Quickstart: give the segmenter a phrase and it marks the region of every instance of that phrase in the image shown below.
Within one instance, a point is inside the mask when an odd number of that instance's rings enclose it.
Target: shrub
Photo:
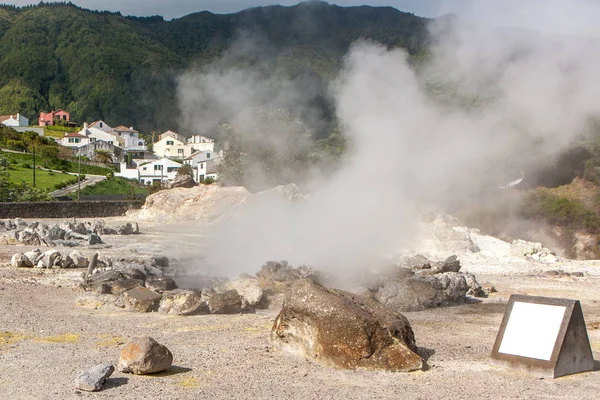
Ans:
[[[211,177],[209,177],[205,179],[202,183],[206,185],[209,185],[214,183],[215,181],[215,179]]]
[[[28,163],[23,163],[20,165],[24,168],[29,169],[31,168],[31,165]]]
[[[574,229],[585,229],[592,232],[597,232],[600,228],[600,217],[594,212],[586,208],[582,202],[566,198],[553,195],[542,190],[538,189],[525,197],[521,204],[520,211],[522,216],[528,219],[536,219],[540,218],[551,224]]]

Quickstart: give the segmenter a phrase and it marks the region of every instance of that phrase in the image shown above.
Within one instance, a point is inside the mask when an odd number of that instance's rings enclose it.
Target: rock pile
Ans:
[[[112,305],[136,312],[158,312],[162,314],[176,315],[223,314],[253,313],[256,308],[264,307],[263,298],[263,292],[256,279],[241,279],[237,281],[215,281],[208,287],[201,290],[179,289],[173,279],[162,275],[162,271],[157,264],[144,264],[139,261],[137,265],[134,260],[110,261],[110,266],[96,270],[80,284],[80,296],[77,301],[77,305],[96,308],[106,305]],[[164,266],[164,260],[152,259],[148,262],[161,262]]]
[[[24,253],[17,253],[12,256],[11,261],[11,265],[16,268],[84,268],[88,267],[89,262],[87,258],[77,250],[71,252],[67,255],[64,255],[56,249],[52,249],[42,253],[39,249],[37,249]]]
[[[53,247],[59,245],[70,247],[79,246],[87,242],[88,245],[103,244],[100,235],[129,235],[139,233],[139,227],[137,223],[127,223],[114,228],[107,227],[103,221],[97,221],[93,224],[89,222],[72,223],[67,221],[50,226],[33,221],[27,223],[17,217],[15,220],[0,220],[0,233],[6,240],[13,239],[21,244],[37,246]]]
[[[510,255],[517,257],[526,257],[536,261],[539,261],[547,263],[557,263],[559,260],[555,253],[542,245],[541,243],[530,242],[523,240],[516,240],[511,243]]]
[[[308,278],[308,279],[319,280],[319,272],[312,267],[302,265],[295,268],[289,265],[287,261],[268,261],[261,267],[260,271],[256,273],[260,287],[264,290],[277,293],[284,293],[295,281]]]
[[[423,309],[464,303],[468,296],[479,297],[485,297],[487,294],[472,274],[464,274],[460,272],[461,266],[457,256],[453,255],[442,262],[433,262],[419,254],[402,261],[400,266],[385,270],[376,280],[371,281],[367,294],[394,310],[398,312],[409,311],[418,311]]]

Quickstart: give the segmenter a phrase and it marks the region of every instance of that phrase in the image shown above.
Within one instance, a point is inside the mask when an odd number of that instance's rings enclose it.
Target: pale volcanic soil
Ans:
[[[10,257],[14,252],[30,250],[28,246],[0,246],[0,399],[239,399],[372,399],[376,398],[435,399],[567,399],[597,399],[600,392],[600,370],[556,379],[540,379],[490,365],[489,357],[508,297],[515,293],[569,298],[581,300],[595,359],[600,359],[600,268],[593,262],[565,262],[558,266],[504,261],[489,254],[461,258],[465,270],[475,273],[480,282],[490,281],[499,291],[480,303],[405,313],[412,325],[418,344],[428,356],[428,371],[408,373],[339,370],[323,366],[274,348],[270,339],[271,326],[278,311],[278,306],[249,315],[189,316],[183,317],[133,313],[114,308],[91,309],[76,306],[77,291],[75,287],[81,270],[54,270],[14,269],[9,266]],[[76,392],[73,381],[79,372],[98,363],[117,362],[120,348],[129,339],[147,334],[168,347],[174,355],[174,366],[165,372],[149,376],[137,376],[115,372],[100,393]],[[183,242],[193,236],[166,226],[140,222],[141,235],[133,236],[106,236],[102,238],[113,247],[99,250],[101,254],[124,255],[151,253],[168,255],[162,236],[167,231]],[[582,278],[557,278],[542,275],[540,271],[557,268],[587,272]],[[108,224],[116,224],[117,219],[106,219]],[[480,245],[490,238],[479,237]],[[83,248],[84,255],[95,251]]]

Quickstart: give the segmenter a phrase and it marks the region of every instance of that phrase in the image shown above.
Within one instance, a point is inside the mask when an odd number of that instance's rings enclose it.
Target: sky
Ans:
[[[329,3],[344,6],[370,5],[375,6],[391,6],[403,11],[430,18],[449,13],[453,13],[468,21],[484,22],[491,27],[522,27],[537,30],[544,33],[573,34],[587,36],[600,36],[600,30],[591,15],[600,15],[600,0],[336,0],[328,0]],[[288,6],[296,4],[301,0],[123,0],[70,0],[81,7],[96,10],[120,11],[124,15],[146,16],[159,14],[168,20],[196,12],[207,10],[216,13],[230,13],[239,11],[245,8],[278,4]],[[0,0],[0,2],[19,6],[38,3],[38,1],[24,0]],[[575,25],[572,21],[579,21]]]

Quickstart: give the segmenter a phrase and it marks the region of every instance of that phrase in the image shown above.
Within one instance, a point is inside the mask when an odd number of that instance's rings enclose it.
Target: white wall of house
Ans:
[[[24,127],[29,126],[29,120],[25,117],[23,116],[19,113],[15,114],[17,115],[12,115],[7,119],[3,121],[0,121],[0,123],[4,124],[5,126],[14,127]]]
[[[123,147],[124,140],[113,134],[94,127],[88,127],[86,130],[85,128],[81,131],[77,133],[87,136],[90,140],[92,142],[96,140],[102,140],[115,146],[119,147]]]
[[[153,149],[154,153],[159,157],[165,157],[175,159],[183,159],[190,156],[192,153],[192,147],[181,141],[173,137],[166,136],[154,144]]]
[[[128,169],[127,167],[127,163],[123,162],[121,163],[120,164],[120,172],[116,173],[115,172],[115,176],[123,177],[123,178],[139,180],[139,173],[138,168],[134,168]]]
[[[188,146],[190,145],[197,151],[214,151],[214,140],[210,138],[200,135],[194,135],[187,139]]]
[[[106,132],[112,131],[112,127],[107,124],[104,121],[100,120],[94,122],[88,126],[88,124],[84,122],[84,129],[89,128],[93,128]]]
[[[78,134],[77,136],[73,135],[66,135],[61,139],[61,143],[63,146],[70,147],[80,147],[86,145],[90,143],[90,139],[88,137],[81,135]]]
[[[183,165],[166,158],[161,158],[161,159],[141,165],[137,169],[139,172],[139,179],[142,184],[151,184],[155,181],[170,181],[174,180],[177,174],[177,170]]]

